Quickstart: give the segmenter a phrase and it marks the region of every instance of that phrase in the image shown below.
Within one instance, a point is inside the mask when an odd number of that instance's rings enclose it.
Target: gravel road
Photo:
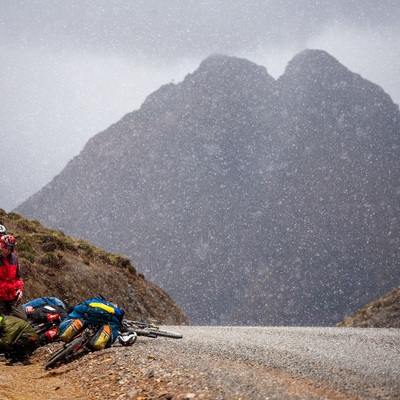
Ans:
[[[268,399],[295,400],[345,400],[400,399],[400,329],[313,328],[288,327],[201,327],[169,326],[160,328],[183,333],[183,339],[151,338],[139,337],[135,344],[129,347],[123,347],[117,343],[109,349],[88,354],[67,364],[48,371],[44,369],[45,361],[63,344],[55,343],[40,348],[32,358],[33,364],[29,366],[8,367],[0,363],[0,399],[97,400],[105,398],[119,400],[133,399],[138,400],[162,399],[167,400],[201,399],[206,400],[264,400]],[[21,375],[25,383],[21,387]]]
[[[264,399],[269,398],[311,398],[352,398],[375,399],[400,399],[400,330],[389,329],[318,328],[284,327],[164,327],[184,334],[184,340],[168,340],[168,346],[163,346],[163,352],[167,351],[177,359],[180,366],[207,374],[213,384],[222,385],[229,390],[228,398]],[[300,390],[306,383],[308,388],[303,394],[295,391],[296,384]],[[309,396],[305,394],[309,390]]]

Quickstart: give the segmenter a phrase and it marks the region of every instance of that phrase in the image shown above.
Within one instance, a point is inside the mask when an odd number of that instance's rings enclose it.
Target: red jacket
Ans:
[[[7,258],[0,257],[0,301],[9,300],[15,300],[17,290],[24,290],[24,284],[20,276],[18,260],[17,256],[11,253]]]

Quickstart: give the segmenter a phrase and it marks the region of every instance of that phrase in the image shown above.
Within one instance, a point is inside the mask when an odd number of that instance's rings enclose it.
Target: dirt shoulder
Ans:
[[[175,340],[173,345],[169,339],[141,339],[131,347],[115,346],[106,350],[88,354],[81,358],[70,363],[48,371],[44,369],[43,365],[53,351],[62,344],[58,343],[40,348],[32,358],[33,364],[28,366],[6,366],[4,361],[0,362],[0,373],[3,378],[0,387],[0,399],[48,400],[79,399],[93,400],[106,398],[115,399],[177,399],[265,399],[266,397],[284,399],[318,399],[322,398],[339,400],[355,398],[337,392],[316,382],[297,379],[278,371],[267,370],[258,365],[234,361],[230,359],[199,354],[195,359],[183,360],[182,355],[175,351],[177,344]]]
[[[94,400],[106,398],[115,399],[133,399],[137,400],[152,399],[189,399],[196,398],[209,399],[224,398],[223,392],[218,387],[212,388],[204,377],[196,372],[178,367],[173,359],[169,355],[164,355],[156,349],[168,346],[167,341],[142,338],[132,347],[123,347],[116,345],[106,350],[87,354],[71,363],[49,370],[44,370],[44,365],[54,351],[60,347],[62,343],[56,343],[45,346],[37,350],[31,359],[33,365],[23,366],[7,366],[5,360],[0,361],[0,372],[2,379],[0,386],[0,399],[48,400],[79,399]]]
[[[56,371],[45,371],[43,364],[48,354],[45,348],[40,348],[32,357],[32,364],[25,366],[8,366],[3,358],[0,360],[0,374],[1,378],[0,389],[0,399],[14,400],[42,400],[85,399],[86,395],[79,386],[78,382],[65,378],[64,374]]]

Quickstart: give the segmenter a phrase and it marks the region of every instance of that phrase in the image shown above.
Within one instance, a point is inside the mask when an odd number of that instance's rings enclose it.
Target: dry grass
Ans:
[[[75,304],[94,296],[100,293],[108,299],[123,308],[129,317],[140,319],[156,319],[159,323],[178,324],[187,324],[187,319],[173,300],[161,289],[146,280],[142,274],[138,274],[130,260],[122,255],[109,253],[81,239],[74,238],[66,235],[62,232],[46,228],[37,221],[29,220],[16,213],[7,213],[0,209],[0,224],[5,225],[9,234],[14,235],[17,241],[16,252],[19,258],[22,274],[26,286],[24,291],[25,301],[39,297],[57,297],[71,304]]]

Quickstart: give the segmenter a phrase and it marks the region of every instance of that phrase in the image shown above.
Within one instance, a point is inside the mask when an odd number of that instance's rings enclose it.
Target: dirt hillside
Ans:
[[[23,302],[40,297],[57,297],[73,305],[97,295],[101,294],[107,299],[125,310],[126,316],[130,318],[145,320],[153,320],[160,324],[180,325],[189,323],[187,319],[173,299],[163,290],[145,279],[144,275],[138,272],[129,259],[118,254],[111,254],[81,239],[68,236],[62,232],[46,228],[37,221],[29,220],[16,213],[7,213],[0,209],[0,224],[6,226],[7,232],[15,237],[17,241],[16,252],[19,258],[22,277],[25,283]]]
[[[399,286],[380,298],[368,304],[364,307],[356,312],[351,316],[345,318],[345,319],[336,325],[339,327],[360,327],[373,328],[371,327],[380,328],[400,328],[400,286]]]

